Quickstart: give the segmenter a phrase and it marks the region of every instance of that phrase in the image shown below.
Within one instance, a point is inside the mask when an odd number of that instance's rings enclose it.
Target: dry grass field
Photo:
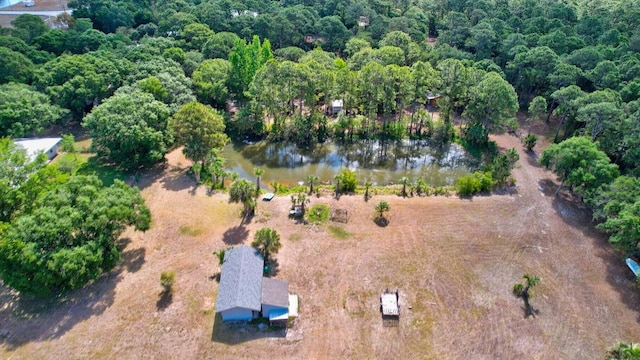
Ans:
[[[468,199],[453,197],[405,198],[375,195],[367,204],[361,196],[344,196],[335,201],[328,193],[312,200],[311,205],[321,203],[349,211],[348,224],[301,225],[287,217],[291,199],[282,196],[259,204],[257,215],[246,224],[239,218],[240,205],[229,203],[225,194],[208,194],[204,187],[196,188],[185,172],[187,163],[179,152],[170,153],[167,166],[142,177],[140,186],[154,217],[152,229],[145,233],[127,232],[122,240],[123,264],[94,283],[57,299],[38,300],[22,297],[0,285],[0,357],[15,359],[63,358],[74,359],[203,359],[207,358],[342,359],[396,358],[401,359],[599,359],[616,340],[640,340],[638,289],[622,258],[590,224],[588,213],[567,196],[554,197],[554,175],[537,166],[534,154],[524,153],[517,138],[506,134],[495,138],[502,148],[518,148],[521,158],[514,173],[517,182],[513,191]],[[222,323],[214,314],[219,266],[212,252],[230,245],[250,243],[256,230],[267,225],[279,231],[283,247],[277,255],[277,278],[289,280],[291,292],[300,294],[300,316],[289,330],[259,330],[252,326],[230,326]],[[383,327],[379,311],[379,293],[386,288],[400,290],[401,315],[398,327]],[[530,300],[536,314],[526,318],[522,302],[511,294],[512,287],[526,272],[543,278]],[[159,302],[161,271],[172,270],[176,273],[175,293],[170,301]],[[373,223],[374,204],[383,199],[390,203],[389,224],[382,228]]]

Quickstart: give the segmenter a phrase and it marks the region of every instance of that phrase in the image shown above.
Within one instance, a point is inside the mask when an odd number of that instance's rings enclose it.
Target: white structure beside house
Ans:
[[[226,251],[222,268],[216,306],[216,313],[220,313],[223,321],[248,321],[261,316],[268,318],[272,322],[288,322],[290,301],[289,303],[288,282],[281,280],[263,277],[264,265],[264,259],[257,249],[247,246],[240,246]],[[297,313],[297,305],[294,313]]]
[[[26,150],[27,155],[33,162],[39,154],[44,153],[47,157],[47,163],[51,161],[57,154],[59,145],[62,139],[60,138],[42,138],[38,139],[34,138],[23,138],[14,140],[14,143],[20,147]]]

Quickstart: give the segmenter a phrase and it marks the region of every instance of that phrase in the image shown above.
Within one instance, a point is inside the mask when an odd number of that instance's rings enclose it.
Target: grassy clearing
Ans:
[[[312,207],[308,213],[308,220],[313,223],[323,223],[327,221],[329,217],[329,213],[330,209],[328,205],[324,204],[317,204]]]
[[[347,231],[341,226],[333,226],[333,225],[328,227],[329,231],[332,236],[333,237],[340,240],[344,240],[348,238],[353,235],[353,234]]]
[[[294,233],[290,235],[289,234],[288,240],[292,242],[298,242],[302,239],[302,235],[299,233]]]
[[[56,157],[52,163],[56,165],[61,171],[81,175],[95,175],[102,181],[105,186],[109,186],[113,184],[116,179],[124,180],[127,178],[127,174],[110,166],[105,165],[98,162],[93,154],[83,153],[74,154],[66,153]]]
[[[204,231],[202,228],[194,227],[184,225],[179,227],[179,233],[183,235],[194,236],[194,237],[202,234]]]

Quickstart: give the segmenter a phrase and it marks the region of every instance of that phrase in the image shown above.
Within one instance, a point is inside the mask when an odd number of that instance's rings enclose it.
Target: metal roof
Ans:
[[[237,307],[249,309],[256,311],[261,311],[261,296],[262,280],[264,261],[262,256],[257,249],[247,246],[239,246],[225,252],[225,259],[222,268],[219,288],[216,306],[216,312],[220,312]]]
[[[46,153],[58,144],[62,139],[58,137],[59,138],[21,138],[14,141],[16,145],[26,150],[27,155],[30,157],[31,161],[34,161],[40,152],[47,154]]]
[[[288,287],[288,282],[286,281],[269,278],[264,277],[262,281],[262,304],[281,307],[288,308],[289,304]]]

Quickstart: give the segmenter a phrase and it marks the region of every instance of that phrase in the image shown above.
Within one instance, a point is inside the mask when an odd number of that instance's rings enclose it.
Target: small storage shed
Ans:
[[[29,156],[32,162],[34,161],[40,152],[44,153],[47,157],[47,162],[50,162],[57,154],[59,145],[62,139],[58,137],[59,138],[25,138],[17,139],[14,141],[16,145],[26,150],[27,156]]]

